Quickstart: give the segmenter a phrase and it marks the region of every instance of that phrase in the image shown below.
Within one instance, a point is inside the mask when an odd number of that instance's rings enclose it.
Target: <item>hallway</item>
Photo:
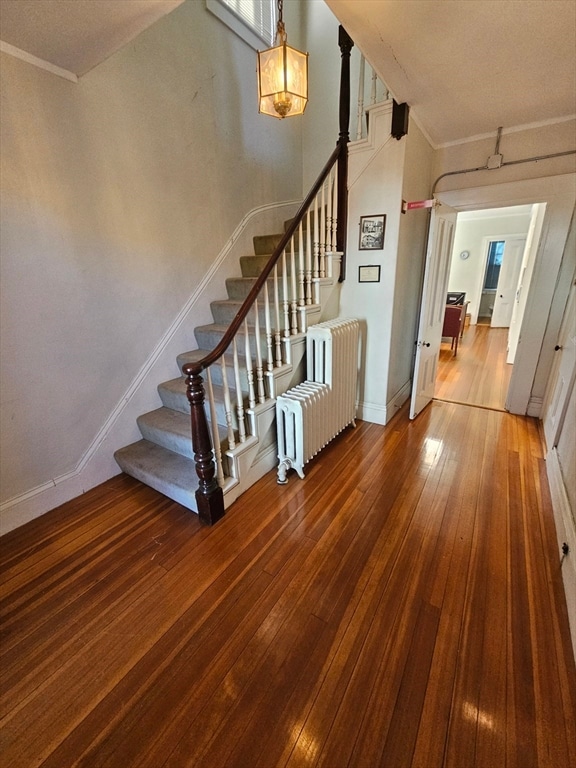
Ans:
[[[448,341],[441,344],[435,392],[435,400],[471,405],[503,411],[513,366],[506,363],[508,328],[492,328],[486,324],[480,323],[466,328],[458,346],[458,353],[455,357]]]

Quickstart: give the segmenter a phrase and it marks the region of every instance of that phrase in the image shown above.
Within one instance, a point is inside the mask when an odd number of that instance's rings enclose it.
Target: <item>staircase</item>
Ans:
[[[220,454],[218,481],[223,490],[225,508],[267,472],[274,468],[278,463],[275,424],[275,398],[304,379],[305,330],[309,325],[336,316],[338,308],[337,264],[338,254],[326,252],[324,269],[311,279],[317,301],[298,306],[298,325],[280,337],[280,327],[271,328],[269,295],[276,296],[276,317],[280,316],[277,306],[294,306],[294,296],[288,297],[296,283],[297,263],[293,256],[285,261],[284,273],[266,281],[265,292],[255,311],[221,361],[202,373],[211,402],[206,414],[217,446],[214,452]],[[181,353],[176,360],[180,375],[157,386],[161,407],[139,417],[137,421],[142,439],[115,452],[115,459],[123,471],[193,511],[198,511],[195,494],[198,484],[191,439],[190,409],[182,367],[200,360],[216,347],[239,310],[283,235],[254,236],[254,254],[240,257],[240,276],[226,279],[227,299],[211,302],[213,322],[196,328],[194,333],[199,349]],[[282,346],[281,354],[272,365],[269,358],[262,361],[261,350],[270,349],[272,337],[277,349]]]

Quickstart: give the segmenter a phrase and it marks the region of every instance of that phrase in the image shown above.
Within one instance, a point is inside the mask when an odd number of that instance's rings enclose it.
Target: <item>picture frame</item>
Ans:
[[[376,282],[380,282],[380,272],[381,268],[380,265],[360,265],[359,268],[359,272],[358,281],[361,283]]]
[[[384,245],[384,240],[386,217],[385,213],[376,215],[361,216],[359,228],[359,250],[382,250]]]

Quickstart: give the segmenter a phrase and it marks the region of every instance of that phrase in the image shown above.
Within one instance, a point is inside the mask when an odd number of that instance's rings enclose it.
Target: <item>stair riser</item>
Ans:
[[[259,256],[244,256],[240,258],[240,264],[242,277],[249,278],[254,278],[259,276],[268,263],[271,256],[271,254]],[[288,252],[287,255],[286,264],[288,274],[291,274],[291,259]],[[299,268],[296,265],[296,274]],[[280,259],[279,268],[282,263]],[[298,260],[296,256],[296,264]]]
[[[240,278],[236,277],[226,279],[226,286],[228,298],[232,300],[243,301],[247,297],[257,278]],[[269,300],[272,306],[274,298],[274,282],[273,278],[269,278],[267,282],[269,293]],[[282,301],[284,297],[283,281],[280,275],[278,281],[278,287],[279,297]],[[290,280],[287,289],[287,294],[289,299],[291,299],[292,292]],[[259,296],[259,302],[264,303],[264,296],[262,291]]]
[[[248,376],[243,357],[239,357],[239,368],[240,388],[246,397],[249,391],[248,382]],[[226,354],[226,377],[231,390],[236,390],[236,383],[234,369],[231,358]],[[222,386],[223,382],[223,377],[222,368],[219,362],[210,367],[212,383],[217,386]],[[180,369],[188,362],[187,355],[178,356],[178,362]],[[201,377],[203,377],[205,389],[206,389],[207,375],[204,371]],[[253,368],[253,377],[256,376],[255,366]],[[175,407],[170,405],[167,407]]]
[[[145,414],[137,419],[138,426],[142,436],[146,440],[181,456],[192,459],[193,455],[191,432],[184,434],[160,427],[147,421]],[[221,426],[226,426],[226,418],[225,409],[223,404],[216,404],[217,423]],[[232,425],[236,440],[238,437],[238,421],[234,405],[231,413]],[[228,450],[228,441],[226,437],[221,438],[221,451]],[[210,418],[208,414],[208,423],[210,426]]]
[[[204,349],[214,349],[219,343],[223,337],[224,333],[222,331],[205,327],[197,327],[194,331],[198,347]],[[260,339],[260,346],[262,357],[266,358],[266,335],[261,328]],[[256,353],[256,348],[255,335],[249,331],[249,340],[252,357],[255,359]],[[244,332],[239,332],[237,339],[238,350],[244,350],[245,342]]]
[[[211,309],[215,324],[229,325],[233,321],[242,305],[241,302],[233,301],[216,301],[211,303]],[[260,301],[258,315],[261,326],[264,327],[266,315],[264,301]],[[250,322],[254,323],[254,311],[251,311],[249,315]],[[274,309],[271,305],[270,309],[272,317],[274,316]]]
[[[279,243],[283,236],[283,232],[278,234],[253,236],[254,253],[258,256],[272,254]]]

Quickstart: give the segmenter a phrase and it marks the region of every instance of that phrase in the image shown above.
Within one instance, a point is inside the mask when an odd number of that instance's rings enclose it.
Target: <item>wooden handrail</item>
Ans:
[[[185,375],[198,375],[204,369],[211,365],[225,353],[254,303],[277,262],[299,226],[302,222],[307,211],[335,163],[338,161],[345,145],[339,142],[304,201],[299,208],[294,218],[288,227],[264,268],[217,346],[201,360],[184,365],[182,370]]]

